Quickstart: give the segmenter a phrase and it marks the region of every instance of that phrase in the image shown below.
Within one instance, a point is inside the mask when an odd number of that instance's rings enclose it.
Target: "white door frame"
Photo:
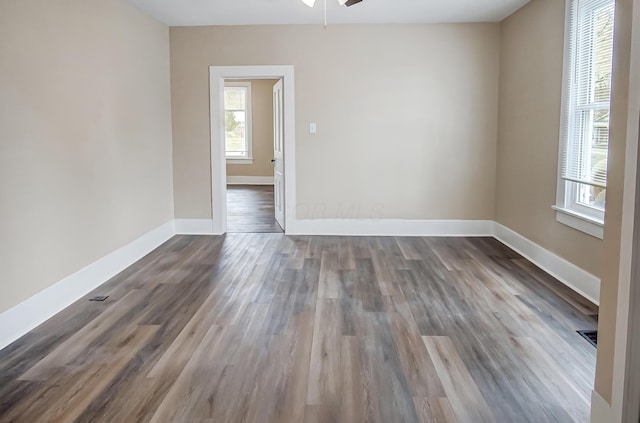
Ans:
[[[223,116],[224,104],[224,79],[283,79],[284,143],[284,173],[285,233],[295,233],[296,209],[295,137],[295,105],[294,82],[294,67],[290,65],[267,65],[265,66],[210,66],[210,102],[212,203],[213,234],[223,234],[227,232],[226,169]]]

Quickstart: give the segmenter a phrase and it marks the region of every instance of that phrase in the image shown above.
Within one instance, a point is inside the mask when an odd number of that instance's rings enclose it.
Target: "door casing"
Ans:
[[[210,118],[211,130],[210,134],[211,158],[212,217],[214,234],[223,234],[227,232],[226,175],[226,163],[224,138],[224,122],[223,118],[224,104],[224,80],[243,79],[282,79],[283,84],[284,182],[285,233],[295,233],[296,213],[296,178],[295,155],[295,110],[294,69],[293,65],[266,65],[264,66],[210,66]]]

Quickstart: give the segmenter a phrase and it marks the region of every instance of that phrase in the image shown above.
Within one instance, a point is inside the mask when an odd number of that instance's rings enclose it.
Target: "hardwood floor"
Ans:
[[[406,238],[286,237],[281,234],[229,234],[223,237],[177,236],[83,299],[0,352],[0,422],[433,422],[588,422],[596,350],[574,330],[596,328],[596,308],[492,238]],[[104,303],[86,301],[99,293],[110,296]]]
[[[229,233],[282,233],[282,229],[275,220],[274,199],[274,186],[238,185],[229,185],[227,188],[227,229]]]

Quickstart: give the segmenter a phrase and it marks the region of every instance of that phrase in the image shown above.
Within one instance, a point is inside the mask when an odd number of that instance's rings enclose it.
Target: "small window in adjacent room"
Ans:
[[[228,163],[247,164],[252,163],[251,122],[251,84],[248,82],[225,82],[224,98],[225,114],[225,137],[226,157]]]
[[[562,124],[560,144],[560,159],[556,210],[558,221],[602,239],[606,194],[608,144],[609,136],[609,119],[614,33],[614,0],[567,0],[567,16]]]

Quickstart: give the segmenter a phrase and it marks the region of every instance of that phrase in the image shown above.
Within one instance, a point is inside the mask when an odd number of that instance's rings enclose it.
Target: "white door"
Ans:
[[[284,174],[283,125],[284,121],[283,112],[283,84],[281,79],[273,86],[273,107],[274,129],[274,190],[275,218],[280,226],[285,229],[284,220]]]

